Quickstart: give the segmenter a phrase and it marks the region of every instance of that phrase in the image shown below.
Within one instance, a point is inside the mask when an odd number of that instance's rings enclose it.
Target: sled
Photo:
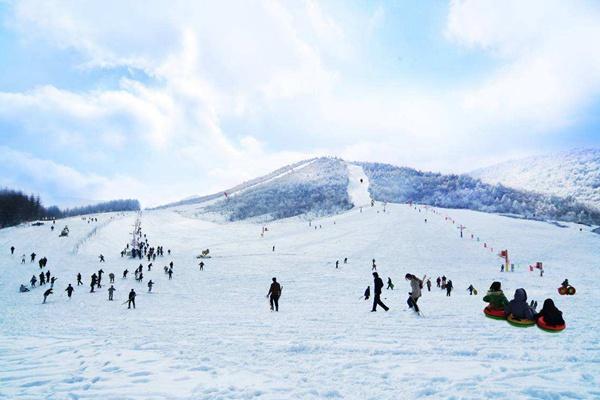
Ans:
[[[524,328],[532,326],[536,324],[536,321],[532,320],[524,319],[519,319],[511,314],[507,317],[507,321],[512,325],[516,327],[519,327]]]
[[[494,309],[489,306],[486,306],[483,311],[484,313],[488,318],[500,320],[504,320],[507,318],[506,317],[503,310],[500,310]]]
[[[558,288],[558,293],[561,295],[574,295],[576,292],[576,290],[573,286],[563,287],[562,286]]]
[[[543,317],[539,317],[541,318],[538,318],[537,323],[538,328],[547,332],[556,333],[561,331],[565,329],[566,328],[566,324],[556,325],[548,325],[545,321]]]

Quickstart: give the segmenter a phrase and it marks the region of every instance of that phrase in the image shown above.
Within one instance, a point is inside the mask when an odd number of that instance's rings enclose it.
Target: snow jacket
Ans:
[[[411,292],[410,296],[415,300],[421,297],[421,282],[418,278],[414,277],[410,279],[411,291]]]
[[[505,306],[504,311],[507,316],[511,314],[515,317],[521,319],[533,320],[535,316],[535,312],[529,305],[527,302],[527,295],[525,289],[520,288],[515,291],[514,299],[512,300]]]
[[[554,325],[552,326],[561,325],[565,323],[560,310],[558,310],[551,299],[546,299],[543,306],[542,310],[536,315],[536,319],[540,317],[544,317],[544,321],[549,325]]]
[[[381,294],[383,286],[384,286],[383,280],[379,277],[375,277],[374,282],[374,292],[377,296],[377,294]]]
[[[484,302],[488,302],[493,309],[503,310],[508,303],[508,300],[501,289],[498,291],[488,291],[486,295],[482,298]]]
[[[281,287],[279,283],[277,282],[273,282],[270,287],[268,294],[269,295],[275,297],[279,297],[281,294]]]

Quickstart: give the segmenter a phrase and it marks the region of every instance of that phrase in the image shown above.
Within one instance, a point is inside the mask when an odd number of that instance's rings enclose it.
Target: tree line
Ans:
[[[19,191],[5,188],[0,190],[0,228],[12,226],[25,222],[46,219],[62,218],[95,213],[127,211],[136,211],[140,210],[140,204],[138,200],[132,199],[123,199],[108,201],[86,206],[65,209],[61,210],[58,206],[44,207],[39,196],[29,195]]]

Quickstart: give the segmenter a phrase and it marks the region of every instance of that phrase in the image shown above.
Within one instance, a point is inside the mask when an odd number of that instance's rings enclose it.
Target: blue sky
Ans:
[[[40,194],[46,203],[67,206],[123,197],[137,197],[147,206],[223,189],[294,161],[318,155],[330,155],[352,160],[378,161],[444,172],[463,172],[511,158],[578,147],[597,147],[600,143],[600,51],[595,45],[600,39],[600,3],[582,1],[325,1],[290,1],[150,2],[0,1],[0,185]]]

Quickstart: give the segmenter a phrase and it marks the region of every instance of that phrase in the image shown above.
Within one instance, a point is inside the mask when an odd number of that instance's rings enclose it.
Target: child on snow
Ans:
[[[504,311],[506,316],[513,315],[513,317],[520,319],[533,320],[537,314],[535,312],[536,302],[531,301],[531,305],[527,303],[527,295],[525,289],[520,288],[515,291],[514,299],[512,300],[505,306]]]
[[[543,307],[540,311],[535,317],[537,319],[543,317],[546,324],[551,326],[564,325],[565,322],[562,316],[562,312],[556,308],[555,304],[554,304],[553,300],[548,298],[544,302]]]
[[[501,283],[496,281],[492,283],[487,293],[483,298],[483,302],[489,302],[490,308],[498,310],[503,310],[508,303],[508,301],[501,288]]]

